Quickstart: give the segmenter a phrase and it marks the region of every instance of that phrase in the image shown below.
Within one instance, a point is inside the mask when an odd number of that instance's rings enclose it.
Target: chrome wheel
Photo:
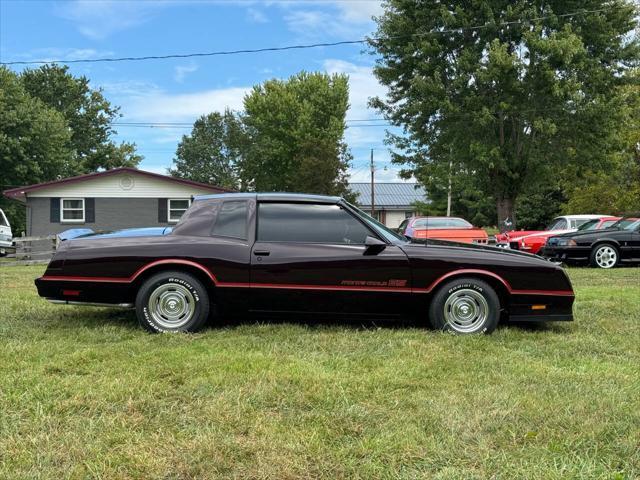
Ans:
[[[617,262],[617,251],[612,247],[608,245],[600,247],[596,250],[595,259],[598,267],[606,269],[611,268],[615,266]]]
[[[454,330],[461,333],[471,333],[477,331],[482,328],[486,321],[489,313],[489,308],[488,303],[484,296],[478,291],[471,289],[461,289],[452,293],[447,299],[444,305],[444,317],[449,326]]]
[[[172,283],[166,283],[158,287],[151,293],[148,303],[148,310],[154,321],[164,328],[171,329],[175,329],[183,326],[189,322],[193,316],[196,308],[196,302],[194,296],[188,289],[181,285]]]

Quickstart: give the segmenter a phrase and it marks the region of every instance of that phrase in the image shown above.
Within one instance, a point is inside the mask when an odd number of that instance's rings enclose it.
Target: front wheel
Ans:
[[[142,327],[151,332],[195,332],[200,330],[208,320],[209,312],[209,297],[206,289],[198,279],[186,273],[177,271],[170,271],[156,274],[143,283],[136,296],[136,311],[139,322]]]
[[[617,248],[610,244],[601,244],[594,248],[591,253],[590,261],[591,265],[598,268],[609,269],[615,267],[619,261],[619,254]]]
[[[431,325],[436,329],[449,331],[458,334],[492,333],[497,326],[500,316],[500,302],[495,290],[484,281],[472,278],[461,278],[449,282],[442,286],[433,297],[429,310],[429,317]]]

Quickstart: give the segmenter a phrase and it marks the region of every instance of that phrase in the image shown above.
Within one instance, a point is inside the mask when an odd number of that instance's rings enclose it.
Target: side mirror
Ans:
[[[365,246],[367,247],[364,254],[367,255],[376,255],[381,252],[386,248],[386,243],[382,241],[377,238],[370,236],[365,237]]]

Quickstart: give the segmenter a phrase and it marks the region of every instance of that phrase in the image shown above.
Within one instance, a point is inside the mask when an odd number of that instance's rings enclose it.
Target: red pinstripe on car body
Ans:
[[[251,288],[313,290],[332,291],[330,290],[411,293],[430,293],[444,281],[450,278],[463,275],[479,275],[492,277],[499,281],[511,295],[547,295],[570,296],[574,295],[574,291],[560,290],[521,290],[513,289],[509,283],[500,276],[488,270],[474,269],[461,269],[450,272],[436,279],[427,288],[380,287],[327,285],[287,284],[232,282],[220,282],[211,271],[197,262],[181,259],[164,259],[151,262],[137,270],[132,276],[124,278],[120,277],[67,276],[56,276],[44,275],[41,280],[50,281],[58,281],[104,283],[133,283],[144,271],[159,265],[187,265],[203,271],[217,287],[236,288]]]

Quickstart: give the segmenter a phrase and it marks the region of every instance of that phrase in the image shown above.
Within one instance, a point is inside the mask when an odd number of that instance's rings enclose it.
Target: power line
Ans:
[[[566,18],[593,13],[598,13],[612,9],[618,5],[610,5],[599,9],[575,11],[570,13],[555,15],[550,15],[496,23],[489,23],[468,27],[464,27],[403,35],[384,37],[375,37],[333,42],[323,42],[319,43],[291,45],[279,47],[268,47],[248,49],[225,50],[208,52],[201,52],[182,54],[152,55],[142,56],[108,57],[88,59],[52,60],[37,60],[0,62],[0,65],[24,65],[57,63],[66,64],[136,61],[175,59],[202,57],[227,56],[241,54],[249,54],[318,48],[360,44],[373,43],[384,40],[423,37],[433,35],[443,35],[460,32],[515,25],[555,18]]]
[[[502,114],[509,117],[529,113],[533,113],[560,112],[570,110],[572,106],[558,106],[556,107],[519,109],[497,111],[475,111],[455,112],[442,114],[443,119],[474,117],[488,114],[493,115]],[[112,126],[121,127],[144,128],[176,128],[180,129],[193,128],[194,123],[186,122],[128,122],[126,121],[122,122],[117,121],[109,123]],[[347,128],[376,127],[394,127],[399,128],[403,125],[394,125],[390,120],[382,118],[375,118],[371,119],[346,119]],[[379,123],[359,123],[348,125],[353,122],[381,122]]]

